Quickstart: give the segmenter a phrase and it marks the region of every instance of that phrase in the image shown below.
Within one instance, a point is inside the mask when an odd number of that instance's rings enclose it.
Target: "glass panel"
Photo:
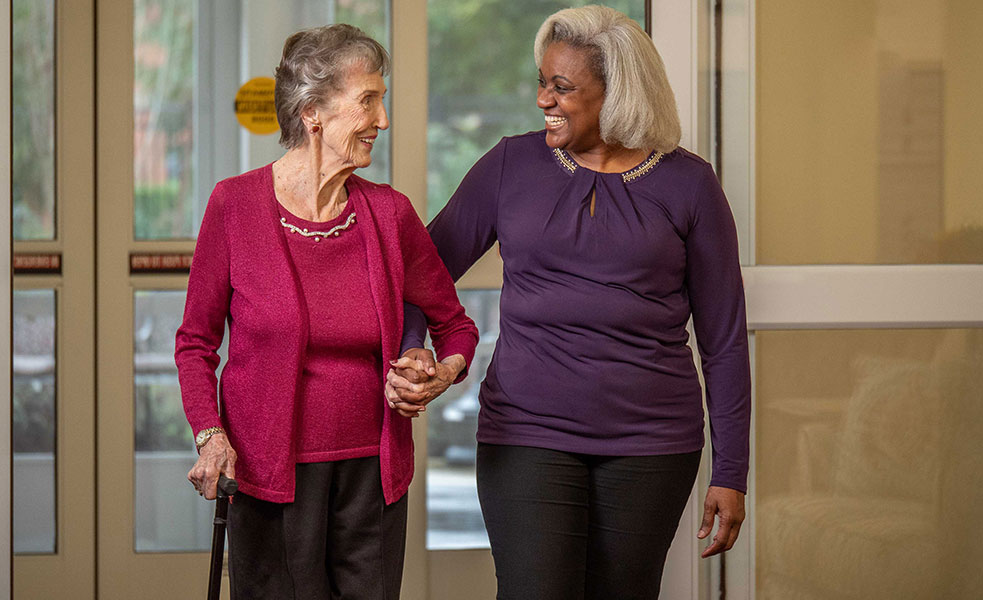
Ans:
[[[983,124],[976,104],[983,91],[983,37],[983,16],[977,2],[962,0],[881,0],[870,2],[796,3],[779,0],[760,0],[756,3],[757,93],[757,260],[758,264],[875,263],[983,263],[983,171],[975,165],[983,150]]]
[[[54,290],[13,291],[13,492],[13,548],[15,553],[54,553],[56,549],[56,368],[55,349],[56,315]]]
[[[233,1],[217,3],[188,0],[135,0],[134,41],[135,63],[134,86],[134,235],[136,239],[195,238],[208,196],[217,181],[274,161],[285,151],[278,145],[279,133],[254,135],[238,125],[233,108],[239,86],[256,77],[272,77],[286,37],[298,29],[345,21],[360,27],[389,48],[389,3],[383,0],[289,1],[273,3]],[[373,151],[373,165],[358,174],[377,182],[389,182],[389,138],[383,133]]]
[[[184,415],[174,356],[174,337],[183,315],[185,291],[135,291],[134,296],[134,344],[135,458],[135,550],[141,552],[206,550],[210,547],[213,504],[202,500],[186,480],[186,474],[197,459],[193,437]]]
[[[55,238],[55,167],[54,144],[55,119],[54,104],[55,84],[54,33],[54,1],[14,0],[12,4],[12,148],[13,154],[12,175],[13,235],[15,240],[50,240]]]
[[[445,204],[471,166],[503,137],[543,129],[543,112],[536,107],[537,76],[533,55],[533,44],[536,32],[547,16],[563,8],[592,4],[587,0],[538,0],[527,2],[508,0],[483,0],[464,3],[457,0],[428,0],[429,82],[428,163],[428,217],[433,218]],[[644,0],[612,0],[604,4],[623,12],[644,25],[645,5]]]
[[[134,0],[134,234],[136,239],[192,238],[198,227],[195,203],[194,141],[195,55],[196,0]]]
[[[978,598],[983,585],[983,553],[979,541],[978,508],[983,502],[983,443],[978,432],[983,419],[983,329],[948,330],[759,332],[756,337],[757,396],[756,411],[756,507],[757,599]]]
[[[475,322],[479,330],[480,338],[467,378],[454,386],[430,404],[425,417],[428,423],[427,503],[428,514],[427,548],[432,550],[488,547],[488,539],[484,527],[477,495],[475,476],[476,435],[479,387],[491,358],[499,332],[499,290],[461,290],[458,295],[468,314]]]

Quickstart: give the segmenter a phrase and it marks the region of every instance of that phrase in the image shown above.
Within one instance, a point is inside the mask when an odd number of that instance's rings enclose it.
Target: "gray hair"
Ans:
[[[537,33],[534,48],[535,63],[539,68],[547,48],[552,43],[562,42],[587,51],[590,57],[590,67],[605,85],[605,97],[600,114],[600,132],[602,140],[608,144],[619,144],[625,148],[652,149],[667,153],[677,147],[681,137],[681,128],[675,98],[669,85],[663,62],[651,39],[635,21],[618,11],[604,6],[591,5],[561,10],[548,17]]]
[[[322,105],[342,90],[349,70],[356,65],[362,65],[368,74],[380,71],[384,77],[391,70],[391,59],[383,46],[356,27],[345,24],[336,24],[299,31],[288,37],[284,45],[281,61],[275,72],[275,106],[281,131],[280,144],[289,150],[305,144],[305,127],[300,115],[309,107]]]

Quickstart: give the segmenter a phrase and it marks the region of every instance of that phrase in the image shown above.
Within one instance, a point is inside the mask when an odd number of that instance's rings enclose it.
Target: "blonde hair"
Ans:
[[[357,65],[364,67],[367,73],[381,72],[384,77],[390,71],[391,63],[390,58],[384,47],[357,27],[346,24],[337,24],[299,31],[288,37],[284,45],[281,61],[275,72],[274,102],[281,131],[280,144],[289,149],[305,144],[305,130],[301,115],[306,108],[323,104],[341,91],[349,70]]]
[[[592,68],[605,85],[605,97],[600,114],[600,132],[603,142],[635,149],[654,149],[661,152],[669,152],[678,146],[681,136],[681,128],[675,98],[669,85],[663,62],[651,39],[635,21],[617,10],[599,5],[560,10],[547,18],[540,28],[535,39],[534,54],[537,67],[541,67],[543,57],[550,44],[561,42],[586,50],[591,57]]]

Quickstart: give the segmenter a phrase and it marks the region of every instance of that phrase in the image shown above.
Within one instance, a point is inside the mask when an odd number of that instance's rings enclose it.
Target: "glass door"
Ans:
[[[94,184],[92,76],[94,72],[92,2],[18,1],[11,2],[12,63],[11,84],[13,284],[12,339],[13,592],[19,598],[90,596],[95,594],[95,529],[94,450],[95,425],[94,330]]]
[[[956,1],[809,4],[764,0],[714,0],[712,118],[715,157],[731,201],[743,208],[749,324],[754,331],[755,403],[753,416],[752,477],[747,537],[738,553],[715,565],[714,576],[729,598],[974,598],[982,584],[977,537],[981,531],[967,511],[978,503],[983,485],[983,446],[975,432],[982,422],[979,367],[983,362],[983,306],[979,292],[983,276],[983,211],[978,170],[970,166],[978,153],[983,125],[974,108],[981,80],[979,32],[983,19],[976,3]]]

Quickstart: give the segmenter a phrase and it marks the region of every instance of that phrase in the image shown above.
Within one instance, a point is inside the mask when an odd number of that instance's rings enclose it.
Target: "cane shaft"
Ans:
[[[228,508],[229,502],[228,497],[221,496],[216,499],[216,509],[213,524],[213,532],[208,591],[208,600],[219,600],[224,556],[225,536]]]

